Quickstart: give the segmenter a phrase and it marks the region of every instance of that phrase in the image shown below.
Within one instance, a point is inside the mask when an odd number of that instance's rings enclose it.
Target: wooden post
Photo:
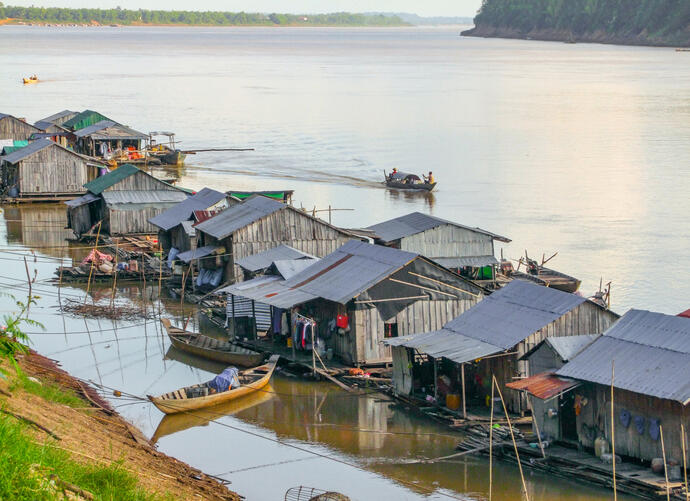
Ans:
[[[234,296],[235,295],[231,294],[231,300],[233,328],[233,338],[236,337],[237,332],[236,331],[236,324],[235,307],[235,303]]]
[[[500,397],[506,418],[514,448],[521,478],[523,490],[525,497],[529,501],[529,495],[527,489],[521,462],[519,456],[518,448],[516,443],[512,426],[505,402],[503,398],[502,393],[495,377],[496,376],[492,376],[493,382]]]
[[[332,224],[332,214],[331,205],[329,204],[328,212],[329,214],[329,224]]]
[[[687,467],[686,450],[686,444],[685,431],[684,424],[681,423],[682,450],[683,456],[683,469],[684,473],[685,493],[686,501],[690,499],[690,494],[688,491]]]
[[[114,273],[113,282],[111,293],[111,301],[110,306],[112,310],[114,307],[114,301],[116,288],[117,274],[118,256],[118,252],[119,240],[116,240],[115,259]]]
[[[312,324],[311,329],[311,334],[312,354],[312,365],[313,375],[316,376],[315,357],[315,342],[314,331],[314,327]]]
[[[618,500],[617,499],[616,472],[616,465],[615,442],[615,425],[614,402],[614,387],[615,365],[615,360],[612,360],[612,371],[611,386],[610,390],[611,394],[611,432],[612,454],[613,489],[614,493],[614,501]]]
[[[98,229],[95,244],[93,248],[94,254],[94,259],[92,260],[88,279],[87,284],[87,288],[85,296],[84,304],[86,304],[87,299],[90,288],[91,280],[92,275],[94,266],[94,262],[96,258],[96,254],[101,230],[102,220],[98,224]]]
[[[539,445],[543,458],[546,458],[544,449],[543,444],[541,439],[541,435],[538,423],[534,413],[534,410],[530,398],[529,394],[526,393],[526,400],[528,408],[532,415],[533,422],[535,426]]]
[[[295,314],[292,310],[291,312],[290,317],[290,330],[289,334],[291,341],[292,353],[292,357],[293,361],[296,360],[296,350],[292,328],[293,324],[292,319],[292,315]]]
[[[493,432],[494,402],[494,396],[493,373],[492,375],[491,399],[490,412],[490,421],[489,444],[489,501],[491,501],[492,497],[492,485],[493,461],[492,463],[493,455],[493,446],[492,442]]]
[[[437,359],[435,358],[433,359],[434,377],[434,399],[436,404],[438,405],[438,395],[437,378],[438,380],[437,373]]]
[[[466,410],[466,399],[465,376],[465,363],[461,363],[461,369],[462,391],[462,403],[463,419],[467,419]]]
[[[256,301],[252,300],[252,308],[253,324],[253,328],[254,340],[258,340],[257,325],[255,311],[255,302]]]
[[[660,424],[660,435],[662,450],[662,455],[664,464],[665,484],[667,501],[670,501],[670,488],[668,478],[668,472],[665,452],[665,448],[663,434],[663,428]],[[615,455],[614,457],[614,463],[615,461]]]

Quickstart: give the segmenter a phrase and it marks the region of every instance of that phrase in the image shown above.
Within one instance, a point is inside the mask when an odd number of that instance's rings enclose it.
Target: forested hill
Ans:
[[[644,45],[690,46],[690,0],[484,0],[474,21],[476,27],[461,34],[474,36],[593,42]]]
[[[0,20],[11,20],[18,22],[45,24],[134,25],[192,25],[215,26],[383,26],[403,26],[408,25],[397,16],[369,15],[342,12],[327,14],[307,14],[303,15],[205,11],[175,11],[145,10],[110,9],[19,7],[5,6],[0,2]]]

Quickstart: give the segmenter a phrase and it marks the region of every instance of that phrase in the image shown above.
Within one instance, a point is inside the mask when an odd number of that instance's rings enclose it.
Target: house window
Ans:
[[[398,324],[396,323],[386,323],[385,325],[384,323],[385,329],[384,336],[385,338],[389,338],[398,337]]]

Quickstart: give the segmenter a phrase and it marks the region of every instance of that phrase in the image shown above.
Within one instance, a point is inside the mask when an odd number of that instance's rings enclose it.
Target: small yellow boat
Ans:
[[[226,391],[198,396],[191,396],[208,387],[203,383],[181,388],[177,390],[156,397],[148,395],[149,400],[160,410],[166,414],[172,414],[204,408],[227,402],[247,395],[260,390],[269,383],[280,355],[273,355],[266,364],[245,371],[239,372],[240,387]]]
[[[23,83],[26,84],[33,84],[38,82],[39,80],[37,76],[35,74],[34,76],[28,77],[23,78]]]

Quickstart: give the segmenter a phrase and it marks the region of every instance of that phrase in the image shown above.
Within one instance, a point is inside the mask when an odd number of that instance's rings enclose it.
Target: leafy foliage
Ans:
[[[29,339],[22,329],[22,325],[27,325],[43,327],[40,323],[28,318],[27,314],[31,305],[35,304],[35,300],[30,297],[25,304],[16,300],[19,311],[15,314],[7,314],[3,316],[4,325],[0,325],[0,357],[14,359],[16,353],[26,353]]]
[[[106,25],[119,24],[123,25],[142,24],[215,25],[219,26],[236,25],[290,26],[294,25],[315,26],[398,26],[407,25],[397,16],[388,16],[380,14],[356,14],[343,12],[337,13],[309,15],[245,13],[210,11],[169,11],[138,9],[140,10],[130,10],[118,8],[112,9],[82,9],[2,6],[0,3],[0,19],[12,18],[33,22],[65,24],[102,24]]]
[[[651,41],[660,40],[677,41],[682,44],[690,41],[690,1],[685,0],[495,0],[484,0],[475,21],[476,27],[485,26],[516,29],[526,34],[534,30],[545,30],[550,29],[570,32],[575,35],[599,32],[612,35],[647,38]]]

